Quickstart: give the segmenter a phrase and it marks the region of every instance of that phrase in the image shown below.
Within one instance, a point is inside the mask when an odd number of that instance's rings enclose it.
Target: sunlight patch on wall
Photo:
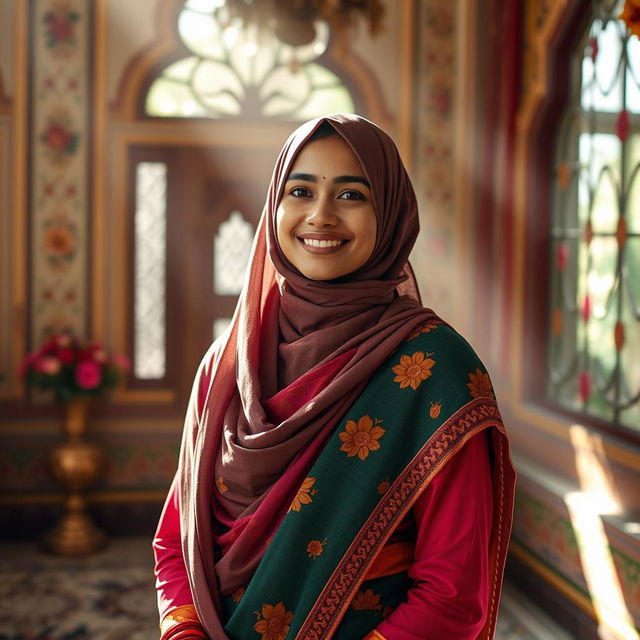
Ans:
[[[564,497],[576,536],[581,560],[590,595],[598,620],[598,636],[605,640],[639,640],[640,637],[634,627],[633,620],[625,602],[601,516],[620,513],[620,505],[609,472],[605,453],[599,436],[590,432],[580,425],[572,425],[569,432],[576,458],[576,469],[582,490],[569,492]]]

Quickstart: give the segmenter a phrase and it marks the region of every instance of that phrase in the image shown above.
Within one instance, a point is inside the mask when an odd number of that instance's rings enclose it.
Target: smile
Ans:
[[[308,238],[302,238],[305,245],[312,247],[320,248],[337,247],[341,245],[346,241],[342,240],[320,240]]]

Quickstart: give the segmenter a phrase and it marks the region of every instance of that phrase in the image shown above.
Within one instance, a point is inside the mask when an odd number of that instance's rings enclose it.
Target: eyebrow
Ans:
[[[361,176],[347,175],[342,175],[334,178],[333,183],[361,183],[370,189],[370,185],[368,181]],[[298,180],[312,182],[318,182],[318,177],[312,174],[298,172],[294,172],[288,176],[287,181]]]

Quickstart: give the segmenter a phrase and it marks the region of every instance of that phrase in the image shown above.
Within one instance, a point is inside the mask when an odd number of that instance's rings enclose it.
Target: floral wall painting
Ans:
[[[33,73],[31,79],[32,112],[31,119],[31,161],[32,169],[30,226],[31,274],[31,344],[40,343],[45,335],[66,329],[83,335],[87,319],[87,231],[90,212],[87,185],[89,102],[88,77],[90,62],[87,44],[88,40],[90,3],[86,0],[34,0],[31,18],[31,27],[33,39]]]
[[[78,150],[79,142],[79,134],[72,129],[73,125],[73,120],[69,112],[63,108],[58,111],[52,111],[45,128],[40,135],[40,140],[48,157],[52,163],[59,166],[75,155]]]
[[[80,13],[72,7],[70,2],[61,1],[52,3],[49,9],[44,13],[43,20],[45,28],[46,45],[53,55],[60,57],[68,56],[73,54],[74,49],[77,45],[75,31],[76,24],[80,21]]]

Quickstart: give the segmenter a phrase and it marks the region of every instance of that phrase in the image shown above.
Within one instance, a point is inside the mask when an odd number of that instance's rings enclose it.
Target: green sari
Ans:
[[[480,639],[493,636],[511,522],[514,476],[509,457],[508,444],[488,374],[468,343],[447,325],[428,324],[406,342],[380,367],[330,438],[309,472],[280,527],[267,545],[266,552],[248,585],[222,601],[224,628],[229,638],[270,640],[362,638],[380,622],[381,616],[401,603],[411,585],[406,571],[363,583],[369,568],[389,537],[433,478],[470,438],[489,428],[492,461],[494,510],[489,553],[489,612]],[[358,590],[366,594],[368,589],[380,597],[371,608],[350,606]]]

